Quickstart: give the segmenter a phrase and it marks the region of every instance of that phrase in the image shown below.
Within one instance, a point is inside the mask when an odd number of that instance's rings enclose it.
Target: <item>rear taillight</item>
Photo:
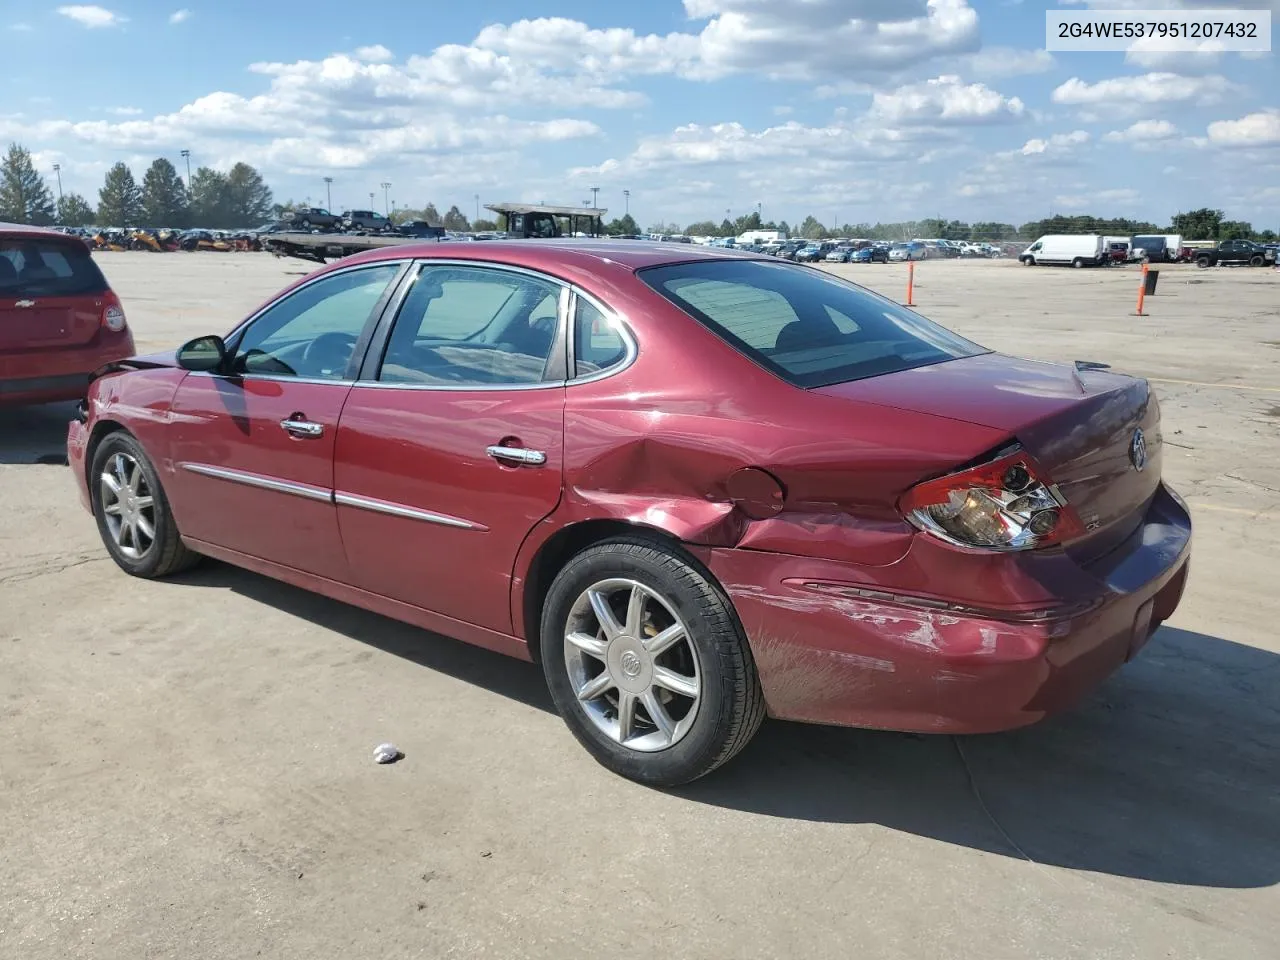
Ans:
[[[1025,550],[1061,543],[1084,532],[1079,516],[1059,490],[1053,486],[1045,471],[1018,446],[981,465],[916,485],[901,497],[900,507],[911,524],[950,543],[969,548],[997,550]]]
[[[112,332],[120,332],[126,328],[126,319],[118,297],[112,292],[108,292],[104,298],[101,320],[102,327]]]

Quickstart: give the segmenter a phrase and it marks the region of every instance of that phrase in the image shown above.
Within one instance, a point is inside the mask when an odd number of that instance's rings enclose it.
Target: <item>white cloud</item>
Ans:
[[[1208,139],[1212,144],[1230,146],[1267,146],[1280,144],[1280,110],[1269,109],[1247,115],[1239,119],[1218,121],[1208,124]]]
[[[354,58],[361,61],[372,63],[386,63],[394,60],[394,53],[382,44],[357,47],[353,54]]]
[[[118,26],[128,19],[112,11],[97,5],[67,5],[56,8],[57,13],[74,21],[87,28],[106,28]]]
[[[1188,102],[1204,105],[1219,102],[1228,94],[1236,91],[1235,85],[1220,75],[1191,77],[1162,72],[1153,72],[1142,75],[1110,78],[1092,84],[1074,76],[1051,92],[1053,102],[1066,105],[1101,107],[1114,107],[1117,111],[1138,109],[1141,105]]]
[[[1020,49],[995,46],[997,47],[985,47],[964,59],[965,72],[984,78],[1000,78],[1043,73],[1056,67],[1056,61],[1051,53],[1043,49]]]
[[[1164,120],[1145,120],[1136,122],[1123,130],[1112,131],[1104,135],[1103,140],[1109,142],[1145,143],[1168,140],[1178,136],[1178,128],[1171,122]]]
[[[1008,98],[981,83],[964,84],[958,76],[946,75],[919,83],[906,85],[890,92],[874,94],[870,114],[872,118],[890,124],[942,123],[949,124],[1007,122],[1021,120],[1026,114],[1025,104],[1017,97]]]
[[[1007,152],[1002,156],[1020,155],[1024,156],[1059,155],[1070,151],[1076,147],[1088,143],[1091,138],[1088,132],[1081,130],[1077,130],[1069,133],[1054,134],[1047,138],[1034,138],[1027,141],[1021,149]]]
[[[168,22],[172,25],[178,25],[190,19],[192,15],[192,11],[183,7],[169,15]]]
[[[128,106],[107,108],[105,112],[113,115],[127,117],[143,115],[144,111],[139,108]]]

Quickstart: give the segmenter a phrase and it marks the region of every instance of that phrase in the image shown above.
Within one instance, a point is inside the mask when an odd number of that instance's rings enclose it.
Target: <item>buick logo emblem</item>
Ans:
[[[638,676],[642,668],[642,663],[639,657],[633,651],[626,651],[621,655],[620,665],[625,676],[629,678],[634,678]]]
[[[1143,471],[1147,462],[1147,447],[1143,431],[1139,428],[1135,430],[1131,441],[1129,455],[1135,470],[1139,472]]]

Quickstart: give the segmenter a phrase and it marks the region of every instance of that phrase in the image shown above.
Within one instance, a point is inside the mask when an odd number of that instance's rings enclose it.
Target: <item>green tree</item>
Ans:
[[[143,219],[148,225],[158,227],[186,227],[188,214],[186,189],[172,163],[167,158],[157,158],[150,166],[144,176],[142,191]]]
[[[493,232],[499,230],[496,221],[482,219],[472,222],[472,228],[478,232]]]
[[[469,222],[465,216],[456,205],[450,207],[442,219],[441,224],[446,230],[457,232],[465,232],[471,230]]]
[[[1188,212],[1180,212],[1172,218],[1172,232],[1181,235],[1184,239],[1197,240],[1211,240],[1219,238],[1219,227],[1224,218],[1223,211],[1205,208]]]
[[[259,172],[254,167],[238,161],[226,175],[226,193],[224,210],[227,221],[222,225],[229,227],[250,227],[270,218],[272,207],[272,193]]]
[[[78,227],[92,224],[95,219],[95,212],[90,204],[79,193],[66,193],[58,202],[57,209],[57,220],[60,225]]]
[[[28,150],[12,142],[5,157],[0,163],[0,220],[24,224],[47,225],[53,222],[55,210],[51,193],[40,174],[36,171]]]
[[[1224,221],[1219,224],[1217,237],[1219,241],[1238,239],[1252,239],[1254,232],[1251,223],[1239,221]]]
[[[142,213],[142,194],[128,166],[118,161],[106,174],[103,187],[99,190],[99,206],[96,222],[103,226],[125,227],[139,225]]]
[[[1002,241],[1014,239],[1017,235],[1017,228],[1011,224],[995,222],[980,222],[973,224],[971,233],[974,240],[983,241]]]
[[[713,221],[707,220],[689,224],[685,229],[685,234],[692,236],[713,236],[718,234],[720,229]]]
[[[429,225],[436,226],[443,226],[443,219],[434,204],[430,202],[423,207],[419,219],[426,221]]]
[[[634,235],[639,234],[640,230],[638,225],[630,215],[626,213],[623,217],[615,219],[608,224],[605,229],[606,233],[612,236],[629,235]]]
[[[225,175],[214,169],[201,166],[191,177],[189,204],[189,222],[196,227],[214,228],[223,226],[228,222],[227,207],[227,180]]]
[[[784,235],[789,237],[791,228],[789,224],[784,220],[777,223],[777,229]]]
[[[733,222],[726,218],[724,218],[716,231],[719,236],[723,237],[736,236]]]
[[[1265,229],[1258,234],[1258,240],[1261,242],[1268,243],[1275,242],[1277,238],[1277,233],[1270,229]]]
[[[826,228],[813,215],[808,215],[801,224],[799,230],[799,235],[806,239],[822,239],[826,237],[828,232]]]
[[[749,214],[743,215],[735,219],[733,227],[733,235],[736,236],[748,231],[763,229],[763,224],[758,213],[754,211]]]

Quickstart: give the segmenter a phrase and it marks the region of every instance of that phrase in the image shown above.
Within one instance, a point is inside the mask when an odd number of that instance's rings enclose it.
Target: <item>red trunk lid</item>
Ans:
[[[1069,547],[1082,562],[1094,559],[1120,543],[1137,528],[1161,481],[1161,445],[1159,407],[1145,380],[1093,370],[1081,371],[1072,366],[1019,359],[998,354],[986,354],[820,388],[816,392],[983,425],[1006,431],[1044,467],[1082,519],[1086,533]]]
[[[0,292],[0,350],[9,351],[79,346],[91,341],[100,327],[103,305],[102,296],[44,297],[9,297]]]

